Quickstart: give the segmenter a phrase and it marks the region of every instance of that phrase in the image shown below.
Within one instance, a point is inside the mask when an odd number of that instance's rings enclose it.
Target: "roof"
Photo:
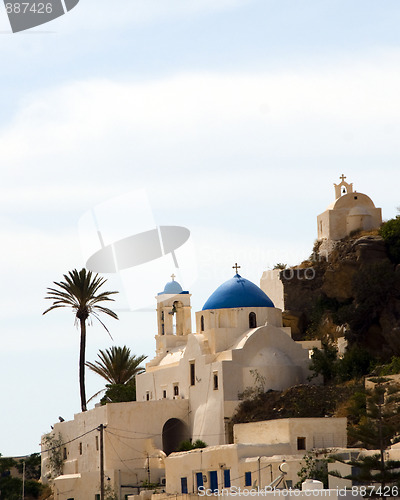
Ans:
[[[256,285],[250,281],[237,274],[235,276],[218,287],[208,299],[201,310],[232,308],[245,307],[274,307],[274,305],[270,298]]]
[[[173,279],[172,281],[168,282],[165,286],[163,291],[159,293],[158,294],[158,295],[167,294],[171,294],[175,295],[178,294],[187,293],[189,292],[184,292],[181,286],[178,282]]]

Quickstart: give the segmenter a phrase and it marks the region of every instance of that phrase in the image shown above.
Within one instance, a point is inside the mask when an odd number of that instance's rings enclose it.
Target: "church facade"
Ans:
[[[157,296],[157,316],[156,355],[146,366],[146,371],[137,377],[137,402],[113,403],[75,415],[74,420],[55,424],[49,439],[43,441],[42,474],[44,481],[53,481],[58,499],[93,498],[93,492],[99,493],[99,458],[101,448],[104,461],[104,472],[110,486],[124,498],[125,494],[136,493],[143,482],[160,482],[165,473],[164,459],[184,441],[201,439],[209,445],[222,445],[234,442],[230,420],[240,400],[238,395],[261,380],[264,389],[282,390],[307,381],[309,374],[309,349],[292,340],[290,329],[282,327],[282,313],[259,287],[236,273],[234,277],[219,286],[196,315],[196,331],[192,333],[190,295],[173,278]],[[52,439],[62,441],[62,472],[54,470],[54,452],[48,444]]]

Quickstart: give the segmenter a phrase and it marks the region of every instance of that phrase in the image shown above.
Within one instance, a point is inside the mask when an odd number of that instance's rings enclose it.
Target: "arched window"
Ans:
[[[203,333],[204,329],[204,317],[202,314],[201,319],[201,323],[200,328]]]
[[[249,328],[256,328],[257,324],[256,313],[252,312],[250,312],[249,317]]]
[[[174,396],[178,396],[179,394],[179,387],[176,383],[176,385],[174,385]]]

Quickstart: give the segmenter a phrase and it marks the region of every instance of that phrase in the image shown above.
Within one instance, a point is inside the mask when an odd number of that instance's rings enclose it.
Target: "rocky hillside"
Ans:
[[[296,340],[308,338],[333,339],[345,335],[348,341],[364,347],[384,361],[395,355],[400,355],[400,267],[390,260],[387,246],[381,236],[377,233],[359,234],[340,241],[327,260],[318,255],[318,244],[311,259],[293,268],[293,272],[286,270],[281,272],[281,279],[284,285],[285,302],[284,325],[291,326]]]
[[[240,423],[274,419],[279,418],[299,418],[318,417],[347,416],[346,412],[343,412],[343,408],[356,391],[361,390],[360,386],[352,384],[353,385],[331,386],[303,385],[294,386],[284,391],[270,391],[263,393],[261,392],[254,397],[245,399],[241,402],[232,420],[235,423]]]

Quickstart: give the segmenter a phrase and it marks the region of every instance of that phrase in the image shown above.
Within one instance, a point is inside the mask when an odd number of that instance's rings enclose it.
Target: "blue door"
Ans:
[[[187,481],[187,477],[182,477],[181,480],[181,493],[183,494],[187,494],[188,492]]]
[[[196,474],[196,478],[197,488],[198,489],[201,487],[203,487],[203,474],[201,472],[197,472]]]
[[[218,489],[218,478],[217,471],[211,471],[209,472],[210,482],[210,489],[214,492],[216,492]]]

